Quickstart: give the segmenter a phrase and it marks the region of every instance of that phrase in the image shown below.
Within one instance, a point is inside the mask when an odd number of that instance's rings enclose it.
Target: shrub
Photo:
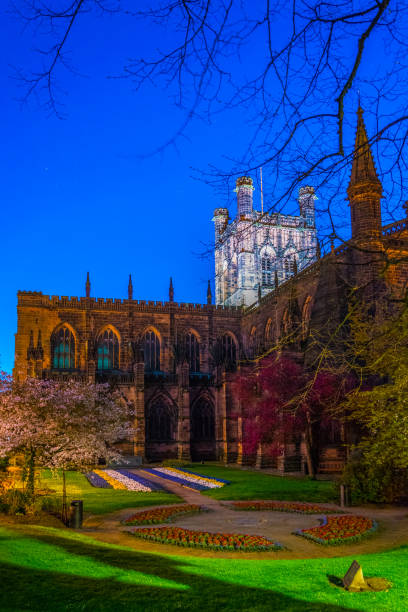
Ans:
[[[160,465],[163,467],[186,467],[190,465],[190,464],[191,463],[184,460],[175,458],[173,459],[167,459],[162,461]]]
[[[392,464],[380,465],[374,465],[366,460],[362,456],[351,460],[346,466],[343,474],[344,482],[350,486],[352,503],[354,505],[361,503],[385,503],[406,502],[408,499],[408,473],[406,470],[396,469]]]

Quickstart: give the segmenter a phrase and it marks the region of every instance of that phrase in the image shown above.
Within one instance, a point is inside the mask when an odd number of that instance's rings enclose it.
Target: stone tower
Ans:
[[[264,213],[254,210],[253,201],[254,188],[252,178],[243,175],[236,180],[237,206],[237,214],[230,224],[228,210],[224,208],[217,208],[214,213],[215,238],[216,303],[231,306],[251,305],[290,277],[309,265],[315,260],[317,243],[315,223],[315,211],[314,202],[316,198],[313,186],[302,186],[299,191],[299,216],[276,213]]]

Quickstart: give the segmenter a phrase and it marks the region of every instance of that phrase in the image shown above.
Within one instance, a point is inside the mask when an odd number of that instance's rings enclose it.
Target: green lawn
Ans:
[[[139,552],[123,547],[100,543],[77,533],[55,528],[21,526],[13,529],[0,528],[0,610],[4,612],[26,610],[33,612],[76,610],[127,612],[147,610],[232,610],[304,612],[311,611],[334,612],[345,610],[388,612],[405,612],[408,608],[408,546],[384,553],[358,556],[366,576],[383,576],[394,584],[390,592],[374,593],[347,593],[330,583],[328,576],[343,576],[353,557],[304,560],[249,560],[244,558],[235,560]]]
[[[203,494],[218,499],[242,500],[251,499],[268,499],[319,502],[331,502],[338,503],[338,496],[333,481],[319,481],[302,478],[273,476],[253,470],[242,470],[238,468],[228,468],[216,465],[209,465],[193,464],[187,468],[204,475],[218,477],[222,479],[229,480],[231,484],[221,488],[207,491]]]
[[[67,472],[67,496],[69,501],[73,499],[82,499],[84,503],[84,511],[99,514],[111,512],[129,507],[137,507],[155,505],[176,503],[180,502],[180,498],[170,493],[164,492],[150,492],[150,493],[121,490],[107,489],[101,489],[91,486],[83,474],[76,472]],[[62,489],[62,478],[60,474],[53,473],[48,470],[44,470],[41,475],[41,482],[43,486],[56,490],[58,496],[61,497]]]

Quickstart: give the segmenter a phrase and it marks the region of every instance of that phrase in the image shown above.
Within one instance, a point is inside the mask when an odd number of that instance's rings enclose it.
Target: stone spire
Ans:
[[[128,298],[129,300],[133,300],[133,286],[132,281],[131,274],[129,274],[128,291]]]
[[[358,118],[353,160],[351,175],[349,186],[349,190],[355,185],[363,183],[377,183],[380,187],[381,184],[378,178],[371,150],[368,139],[363,117],[363,111],[360,104],[357,111]]]
[[[172,277],[170,277],[169,292],[169,302],[173,302],[174,300],[174,290],[173,286]]]
[[[89,272],[87,272],[87,277],[85,287],[86,293],[86,297],[88,298],[90,297],[91,285],[89,276]]]
[[[347,190],[351,213],[352,239],[357,240],[378,240],[381,236],[381,206],[382,186],[377,174],[371,149],[369,143],[363,117],[363,111],[359,105],[358,109],[357,129],[350,182]]]
[[[212,304],[212,296],[211,285],[210,280],[208,280],[207,293],[207,304]]]

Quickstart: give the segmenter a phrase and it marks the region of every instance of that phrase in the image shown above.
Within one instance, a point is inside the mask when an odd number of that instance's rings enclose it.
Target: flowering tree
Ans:
[[[245,454],[252,455],[256,452],[260,444],[264,444],[272,456],[278,455],[285,436],[289,435],[293,432],[296,416],[292,403],[300,389],[303,380],[301,367],[289,358],[273,355],[269,355],[255,364],[248,367],[243,367],[235,379],[233,386],[233,391],[241,406],[244,433],[243,450]]]
[[[40,465],[64,470],[72,468],[79,469],[95,463],[102,457],[108,461],[118,458],[120,454],[114,446],[115,442],[131,437],[133,433],[133,418],[132,410],[118,393],[111,390],[107,384],[94,385],[72,381],[59,382],[29,378],[21,382],[15,382],[7,375],[3,374],[1,378],[0,395],[0,457],[13,452],[22,452],[26,455],[28,472],[27,487],[30,492],[34,493],[34,465]]]
[[[343,399],[350,388],[347,377],[323,368],[316,372],[305,372],[302,366],[287,357],[271,354],[247,368],[243,368],[236,377],[233,386],[235,397],[240,401],[243,421],[244,438],[243,443],[243,452],[248,456],[254,455],[261,446],[272,456],[278,456],[285,440],[296,437],[304,439],[309,475],[314,476],[318,466],[321,441],[330,428],[338,425],[337,419],[339,414],[336,408]]]

